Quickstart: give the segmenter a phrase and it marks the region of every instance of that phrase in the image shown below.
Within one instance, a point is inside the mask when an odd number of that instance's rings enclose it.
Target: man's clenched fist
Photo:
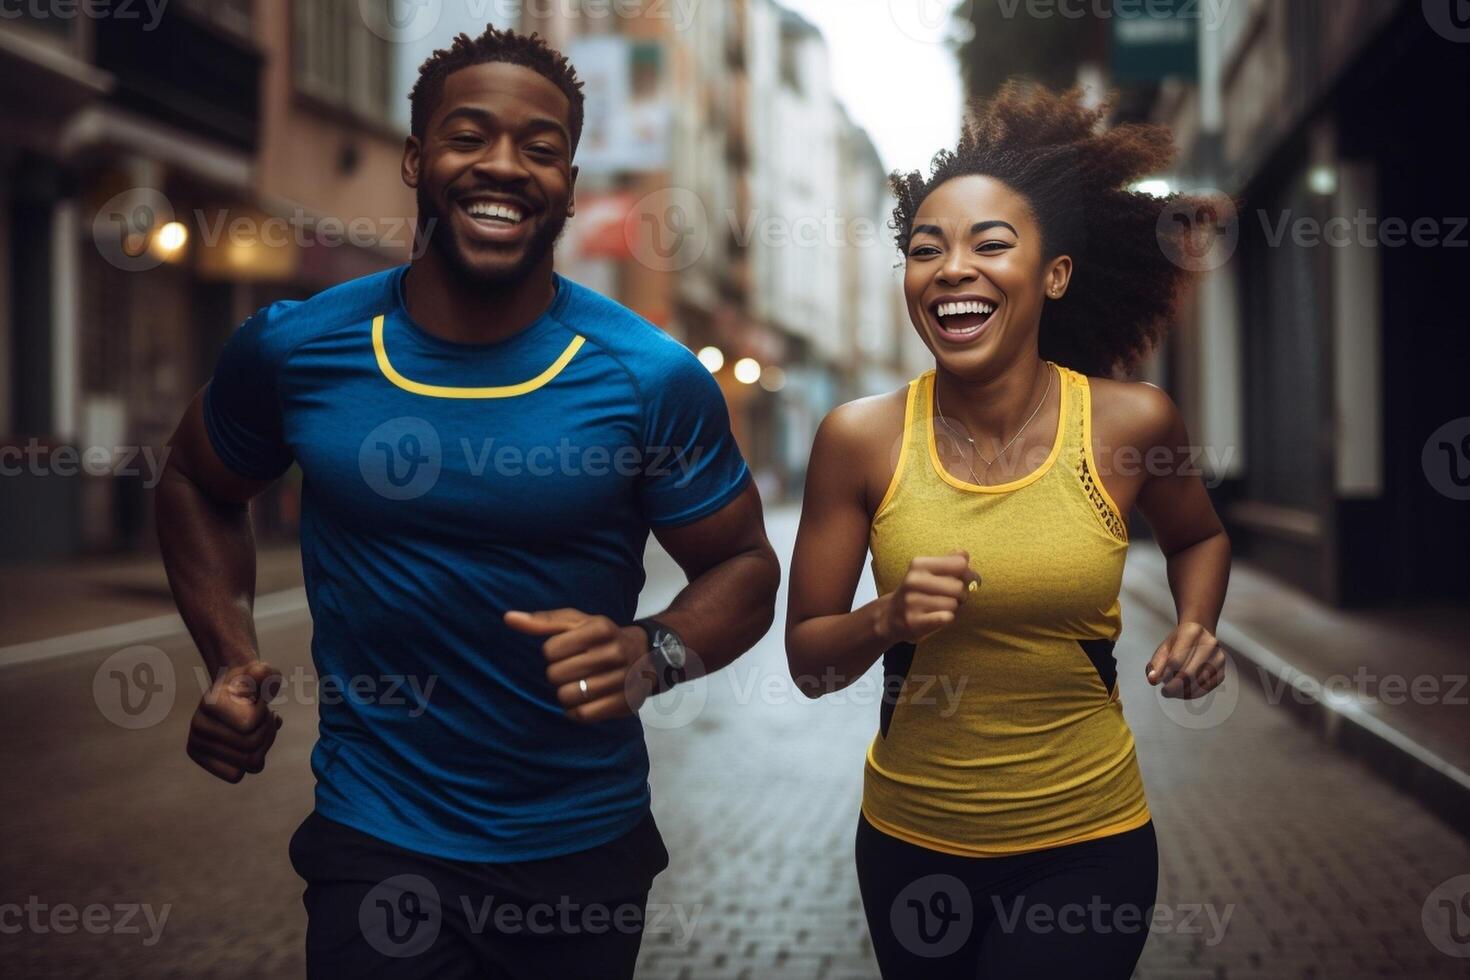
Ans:
[[[282,718],[268,705],[280,688],[281,673],[261,660],[246,665],[232,668],[220,676],[201,700],[192,718],[186,752],[190,758],[210,773],[231,783],[238,783],[246,773],[258,773],[263,770],[265,758],[282,724]]]

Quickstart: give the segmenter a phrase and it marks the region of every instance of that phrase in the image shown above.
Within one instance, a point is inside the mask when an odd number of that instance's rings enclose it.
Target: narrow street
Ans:
[[[0,971],[7,976],[300,977],[304,928],[300,882],[287,862],[286,841],[311,804],[310,752],[316,713],[313,688],[289,680],[309,675],[309,621],[297,612],[270,618],[261,629],[262,652],[288,676],[285,724],[265,772],[233,787],[209,778],[183,755],[184,732],[198,694],[197,657],[185,635],[162,640],[121,674],[153,690],[158,702],[131,700],[122,711],[112,647],[4,669],[0,770],[5,847],[0,852]],[[1239,697],[1227,720],[1196,728],[1172,720],[1142,679],[1142,666],[1167,626],[1125,597],[1126,632],[1117,652],[1127,715],[1134,730],[1161,847],[1161,907],[1137,977],[1172,980],[1261,978],[1470,977],[1470,962],[1437,951],[1420,920],[1435,886],[1470,871],[1470,842],[1303,730],[1247,685],[1213,695]],[[877,724],[878,686],[874,677],[820,703],[804,700],[787,679],[779,627],[733,668],[681,691],[679,703],[645,707],[656,815],[673,861],[656,883],[640,978],[876,978],[851,862],[864,750]],[[650,550],[645,610],[662,605],[682,583],[676,567],[656,548]],[[795,510],[768,514],[772,536],[786,563],[795,530]]]

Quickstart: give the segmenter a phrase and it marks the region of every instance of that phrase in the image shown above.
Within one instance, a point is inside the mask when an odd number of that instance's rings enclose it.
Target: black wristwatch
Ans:
[[[688,659],[687,648],[677,633],[656,619],[644,618],[632,623],[644,630],[649,638],[649,658],[659,680],[654,693],[660,693],[688,679],[687,663]]]

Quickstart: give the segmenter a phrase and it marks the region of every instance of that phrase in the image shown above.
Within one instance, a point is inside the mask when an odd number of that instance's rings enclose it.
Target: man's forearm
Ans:
[[[774,597],[780,581],[779,563],[771,551],[762,549],[742,553],[710,568],[688,583],[666,610],[653,617],[677,632],[692,655],[689,676],[715,672],[733,662],[766,634],[774,619]]]
[[[174,468],[167,469],[156,490],[156,520],[164,565],[176,604],[211,674],[259,659],[253,616],[256,564],[254,540],[247,505],[212,501],[192,480]]]

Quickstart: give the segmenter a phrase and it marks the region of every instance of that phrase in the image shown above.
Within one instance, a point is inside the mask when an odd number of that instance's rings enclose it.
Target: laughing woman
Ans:
[[[877,734],[868,752],[856,847],[859,885],[883,977],[1129,977],[1141,953],[1157,890],[1157,846],[1132,739],[1120,702],[1113,648],[1121,630],[1119,593],[1128,540],[1127,516],[1137,506],[1166,556],[1179,622],[1141,669],[1166,698],[1202,697],[1223,681],[1224,656],[1213,636],[1229,573],[1229,543],[1201,481],[1188,467],[1189,440],[1175,405],[1158,387],[1116,380],[1158,343],[1190,274],[1168,259],[1159,216],[1166,203],[1127,189],[1171,160],[1169,132],[1150,126],[1103,127],[1106,108],[1088,108],[1080,95],[1009,85],[973,118],[955,151],[936,155],[931,175],[894,175],[895,221],[909,315],[936,364],[904,389],[843,405],[826,417],[815,439],[792,570],[786,638],[791,676],[813,698],[851,684],[883,656],[889,683]],[[853,610],[853,598],[869,548],[880,598]]]

